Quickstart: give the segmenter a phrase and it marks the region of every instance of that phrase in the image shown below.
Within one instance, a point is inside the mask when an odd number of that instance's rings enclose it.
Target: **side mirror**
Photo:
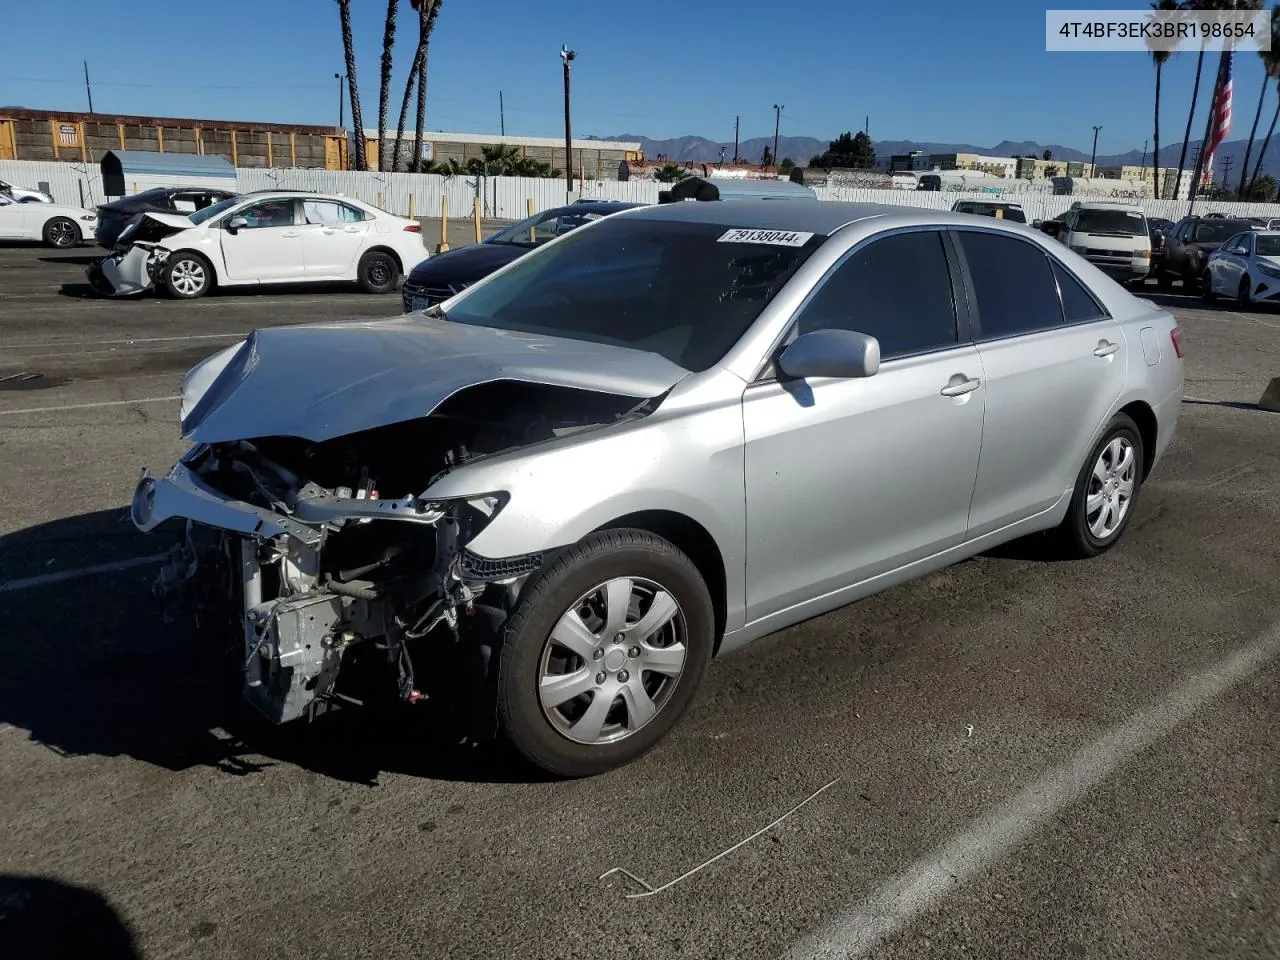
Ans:
[[[852,331],[837,329],[821,329],[801,335],[784,350],[777,362],[778,369],[785,377],[797,379],[819,377],[852,378],[865,378],[877,374],[880,360],[879,342],[873,337]]]
[[[226,224],[226,229],[233,234],[239,230],[248,226],[248,220],[243,217],[237,216],[231,218]]]

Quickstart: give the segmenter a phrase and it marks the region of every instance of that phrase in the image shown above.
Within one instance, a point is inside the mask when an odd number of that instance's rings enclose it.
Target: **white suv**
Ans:
[[[1151,242],[1146,218],[1142,209],[1130,203],[1100,201],[1078,201],[1061,217],[1048,223],[1057,223],[1056,234],[1057,238],[1118,282],[1144,279],[1151,270]]]

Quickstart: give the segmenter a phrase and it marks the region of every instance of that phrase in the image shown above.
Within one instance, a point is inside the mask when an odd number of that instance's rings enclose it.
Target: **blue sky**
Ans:
[[[559,47],[563,41],[579,52],[574,71],[574,133],[580,135],[643,134],[657,139],[690,134],[731,141],[735,115],[742,115],[742,137],[773,135],[773,103],[784,104],[783,134],[829,138],[870,118],[872,138],[993,144],[1003,139],[1056,142],[1088,151],[1094,124],[1102,124],[1099,154],[1140,148],[1151,133],[1153,70],[1146,53],[1081,54],[1044,52],[1044,9],[1026,0],[980,0],[975,4],[776,3],[759,0],[702,0],[692,4],[611,3],[606,0],[445,0],[431,48],[427,126],[440,131],[498,132],[498,90],[505,95],[507,133],[556,136],[564,132]],[[338,119],[335,73],[343,68],[337,5],[333,0],[222,0],[217,4],[180,4],[165,0],[119,0],[100,6],[77,0],[15,3],[6,10],[0,67],[0,105],[85,110],[80,60],[89,59],[97,111],[209,118],[333,124]],[[384,0],[351,0],[365,124],[375,127]],[[1162,143],[1180,141],[1194,69],[1194,56],[1179,54],[1165,68]],[[1237,56],[1234,139],[1246,136],[1262,74],[1256,53]],[[393,121],[416,36],[414,14],[402,0],[391,109]]]

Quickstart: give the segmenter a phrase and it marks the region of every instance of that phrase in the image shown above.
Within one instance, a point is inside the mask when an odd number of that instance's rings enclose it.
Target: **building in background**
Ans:
[[[117,150],[221,156],[235,167],[288,167],[342,169],[346,162],[346,138],[343,129],[332,127],[92,113],[75,113],[17,108],[0,108],[0,159],[98,163],[108,150]]]
[[[929,159],[932,170],[970,170],[987,173],[996,176],[1013,178],[1017,173],[1017,159],[1009,157],[988,156],[964,153],[951,153],[949,154],[930,154]]]
[[[1193,170],[1183,170],[1180,178],[1176,167],[1159,168],[1160,183],[1159,196],[1163,199],[1188,199]],[[1142,181],[1154,186],[1157,173],[1156,168],[1131,165],[1099,166],[1095,175],[1100,178]]]
[[[927,171],[932,169],[931,158],[925,151],[918,150],[903,154],[898,154],[890,156],[889,170],[895,173],[904,172]]]
[[[552,168],[563,172],[565,168],[565,142],[563,138],[442,132],[432,130],[424,132],[423,159],[443,163],[452,160],[465,165],[474,159],[482,161],[485,149],[503,145],[517,148],[523,156],[546,163]],[[641,164],[645,160],[641,142],[612,141],[574,138],[573,143],[573,176],[597,180],[616,180],[620,163]],[[378,129],[365,128],[368,165],[374,170],[378,167]],[[403,165],[412,157],[415,133],[410,129],[402,135],[401,156]],[[394,132],[389,131],[382,148],[390,153],[394,148]]]

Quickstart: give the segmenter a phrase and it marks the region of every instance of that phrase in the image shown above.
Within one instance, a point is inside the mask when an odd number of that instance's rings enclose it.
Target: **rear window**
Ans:
[[[1225,220],[1207,220],[1196,225],[1193,235],[1193,242],[1202,243],[1219,243],[1223,242],[1235,234],[1253,229],[1249,221]]]
[[[1001,210],[1003,218],[1013,222],[1026,223],[1025,215],[1021,209],[1000,204],[978,202],[974,201],[963,201],[956,206],[956,212],[966,213],[981,216],[996,217],[996,210]]]
[[[1140,212],[1125,210],[1091,209],[1078,209],[1075,228],[1077,232],[1134,236],[1141,236],[1147,234],[1147,227],[1144,216]]]

